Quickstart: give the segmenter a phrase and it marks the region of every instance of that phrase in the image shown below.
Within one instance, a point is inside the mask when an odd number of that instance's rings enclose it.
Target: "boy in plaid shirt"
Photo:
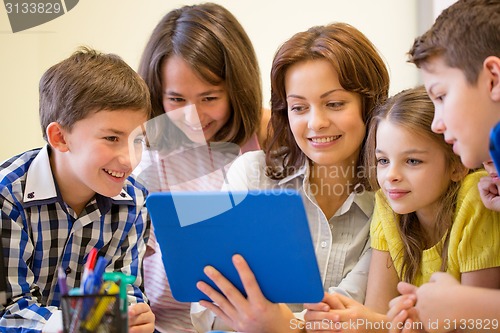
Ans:
[[[48,143],[44,148],[32,150],[11,158],[0,165],[0,206],[1,210],[0,231],[7,273],[7,305],[0,307],[0,331],[39,332],[60,305],[61,295],[57,281],[59,266],[66,272],[68,288],[79,287],[88,253],[93,248],[109,262],[106,271],[119,271],[136,277],[135,283],[128,291],[128,302],[133,304],[129,309],[129,332],[153,332],[154,318],[143,292],[142,265],[150,225],[145,206],[146,190],[129,175],[140,160],[143,133],[140,126],[150,118],[151,110],[148,88],[140,77],[119,57],[84,48],[46,71],[40,80],[40,119],[44,138]]]

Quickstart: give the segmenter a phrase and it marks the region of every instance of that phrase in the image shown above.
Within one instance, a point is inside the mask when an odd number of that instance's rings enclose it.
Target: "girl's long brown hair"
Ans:
[[[215,142],[231,142],[239,145],[244,143],[258,131],[262,115],[263,97],[258,62],[251,40],[236,17],[223,6],[208,2],[195,5],[183,6],[167,13],[155,27],[146,46],[140,62],[138,72],[149,87],[154,117],[164,115],[161,75],[162,66],[169,57],[176,55],[186,61],[199,76],[211,84],[216,85],[224,83],[230,102],[231,114],[229,120],[214,136]],[[182,137],[186,140],[184,134],[172,124],[162,124],[160,119],[162,141],[170,146],[178,147]]]
[[[365,167],[368,171],[370,184],[374,190],[380,188],[377,182],[376,169],[377,161],[375,156],[376,142],[376,134],[378,126],[381,121],[387,121],[405,128],[414,133],[419,133],[440,146],[447,162],[447,168],[461,170],[464,176],[468,171],[461,163],[460,157],[454,154],[451,146],[445,142],[443,135],[432,132],[431,127],[434,114],[434,106],[423,86],[417,88],[405,90],[388,99],[386,103],[377,107],[368,129],[365,157]],[[407,214],[395,214],[398,230],[404,244],[402,256],[402,272],[398,272],[402,280],[410,283],[414,282],[417,275],[420,271],[423,251],[434,244],[429,244],[415,212]],[[442,261],[441,271],[445,271],[447,264],[447,247],[449,234],[455,215],[457,195],[461,185],[461,181],[451,181],[448,187],[439,198],[440,204],[435,216],[435,234],[441,237],[446,236],[440,247]]]

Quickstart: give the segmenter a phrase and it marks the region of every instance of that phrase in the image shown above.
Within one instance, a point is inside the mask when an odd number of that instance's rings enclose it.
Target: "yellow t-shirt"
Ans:
[[[449,240],[447,271],[460,281],[461,273],[500,266],[500,213],[489,210],[482,203],[477,186],[479,179],[487,175],[485,171],[478,171],[467,176],[463,181],[457,197],[457,209]],[[403,243],[398,231],[396,223],[400,220],[395,215],[385,199],[383,193],[379,190],[376,194],[376,201],[371,226],[371,247],[381,251],[389,251],[398,275],[401,279],[403,257],[402,255]],[[429,281],[431,275],[441,269],[442,260],[439,245],[443,240],[431,248],[424,250],[420,271],[413,283],[418,286]]]

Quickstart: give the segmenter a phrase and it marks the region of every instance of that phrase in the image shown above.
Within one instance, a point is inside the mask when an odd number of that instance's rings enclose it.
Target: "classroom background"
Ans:
[[[51,66],[67,57],[81,45],[86,45],[107,53],[117,53],[136,71],[145,44],[156,24],[170,9],[205,1],[187,0],[182,1],[160,0],[81,0],[74,8],[63,15],[42,25],[20,32],[12,33],[5,6],[0,6],[0,100],[2,104],[0,115],[0,161],[27,150],[44,145],[38,115],[38,85],[41,75]],[[252,40],[260,64],[265,106],[269,106],[270,92],[269,76],[272,59],[279,45],[297,32],[305,30],[314,25],[322,25],[337,21],[349,23],[364,33],[375,45],[383,56],[389,68],[391,80],[390,91],[391,95],[405,88],[412,87],[420,82],[417,70],[413,64],[407,63],[406,53],[410,48],[415,38],[431,26],[436,16],[455,0],[310,0],[306,1],[284,0],[211,0],[226,7],[236,16]]]

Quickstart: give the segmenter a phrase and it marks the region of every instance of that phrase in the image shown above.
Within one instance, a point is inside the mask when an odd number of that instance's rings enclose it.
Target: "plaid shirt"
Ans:
[[[123,189],[117,197],[109,198],[96,194],[79,216],[63,201],[53,177],[49,161],[49,147],[29,151],[5,161],[0,167],[0,198],[1,218],[0,233],[3,244],[8,281],[7,288],[8,303],[6,307],[0,306],[0,331],[20,331],[22,327],[24,332],[41,330],[50,316],[60,305],[60,294],[57,282],[57,267],[61,266],[66,271],[68,288],[79,287],[85,261],[90,250],[95,247],[99,256],[104,256],[109,263],[105,271],[120,271],[137,277],[133,287],[128,290],[128,301],[132,303],[147,301],[143,293],[142,262],[149,234],[150,222],[145,206],[146,190],[130,177],[126,181]]]

